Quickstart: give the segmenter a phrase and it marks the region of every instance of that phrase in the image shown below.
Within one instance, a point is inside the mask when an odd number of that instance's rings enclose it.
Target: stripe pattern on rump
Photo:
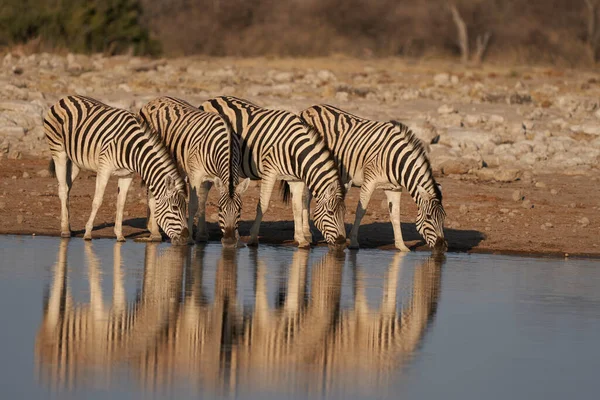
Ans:
[[[69,96],[63,98],[50,108],[44,121],[45,134],[49,145],[59,186],[59,196],[61,200],[61,236],[70,236],[68,197],[73,181],[81,170],[89,170],[97,172],[96,189],[92,206],[92,212],[86,226],[85,239],[91,239],[94,218],[101,204],[105,188],[110,176],[116,174],[119,178],[119,189],[115,230],[118,240],[124,240],[122,233],[122,221],[125,198],[134,173],[138,173],[147,184],[157,201],[156,206],[157,222],[175,243],[188,238],[183,217],[187,208],[185,197],[185,186],[170,155],[158,136],[154,134],[150,127],[138,119],[136,115],[124,110],[111,107],[96,100],[82,96]]]
[[[358,247],[358,228],[374,189],[381,188],[385,190],[394,232],[396,247],[401,250],[409,251],[402,238],[400,226],[400,190],[407,190],[418,205],[417,228],[430,246],[442,247],[446,245],[443,232],[443,223],[445,214],[442,204],[442,193],[433,176],[431,165],[421,142],[408,127],[397,121],[382,122],[361,118],[330,105],[316,105],[301,112],[301,118],[319,132],[332,152],[340,171],[341,178],[344,183],[352,181],[354,185],[361,187],[361,194],[351,235],[351,247]]]
[[[199,202],[199,220],[196,240],[203,241],[207,239],[205,220],[205,205],[209,190],[214,181],[220,191],[219,204],[219,223],[225,239],[235,240],[240,217],[240,212],[242,203],[240,194],[247,188],[249,181],[239,183],[240,171],[240,139],[234,133],[227,118],[216,114],[202,111],[183,100],[168,96],[164,96],[151,101],[141,109],[140,116],[159,134],[181,170],[187,175],[191,189],[190,208],[188,227],[191,231],[196,210]]]
[[[251,231],[250,244],[257,244],[258,230],[263,213],[267,210],[270,197],[276,180],[281,179],[291,182],[304,182],[312,196],[316,197],[315,223],[329,244],[342,244],[345,240],[345,230],[343,222],[344,210],[344,193],[333,157],[318,134],[296,115],[288,111],[265,109],[246,100],[231,96],[222,96],[206,101],[199,107],[203,110],[218,113],[227,117],[241,139],[241,171],[243,176],[256,180],[262,180],[260,200],[257,209],[257,217]],[[312,239],[308,225],[308,215],[303,216],[302,206],[294,205],[295,239],[301,246],[307,246]],[[306,202],[309,197],[308,192],[292,192],[293,202]]]

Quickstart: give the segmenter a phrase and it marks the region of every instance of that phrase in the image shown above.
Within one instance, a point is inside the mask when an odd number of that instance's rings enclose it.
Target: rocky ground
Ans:
[[[58,234],[59,210],[55,181],[44,172],[49,156],[42,128],[43,113],[61,96],[75,93],[91,96],[112,105],[136,111],[148,100],[167,93],[197,104],[215,95],[234,94],[268,107],[297,111],[324,101],[362,116],[383,120],[396,119],[409,125],[428,146],[430,158],[443,190],[448,217],[446,225],[451,249],[465,251],[520,252],[526,253],[600,255],[600,201],[598,185],[600,161],[600,75],[590,71],[547,68],[487,66],[476,68],[438,62],[411,62],[395,59],[360,60],[338,57],[319,59],[248,59],[187,57],[168,60],[150,60],[140,58],[42,54],[22,55],[9,53],[3,56],[0,81],[0,233]],[[382,206],[383,192],[373,199],[359,239],[364,246],[390,248],[393,240],[386,209]],[[292,240],[291,210],[276,199],[265,220],[263,243]],[[83,174],[73,188],[73,229],[82,229],[90,209],[93,192],[93,174]],[[136,186],[128,198],[129,235],[141,234],[145,209],[143,191]],[[416,249],[423,245],[414,228],[415,205],[404,196],[402,219],[406,242]],[[113,222],[116,190],[108,193],[97,219],[97,236],[112,236],[112,230],[102,226]],[[244,220],[252,220],[258,191],[254,185],[245,198]],[[348,224],[353,220],[358,191],[352,188],[348,200]],[[216,212],[213,199],[208,216]],[[249,225],[244,223],[241,234],[247,233]],[[214,239],[219,236],[214,225]]]

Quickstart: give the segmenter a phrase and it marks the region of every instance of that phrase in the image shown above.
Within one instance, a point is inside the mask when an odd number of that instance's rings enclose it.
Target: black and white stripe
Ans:
[[[107,183],[111,175],[119,176],[118,187],[117,211],[114,230],[118,241],[124,241],[122,226],[123,210],[127,192],[134,173],[139,173],[156,199],[155,210],[157,223],[175,243],[186,243],[189,234],[186,225],[187,207],[184,182],[178,173],[176,165],[158,136],[144,123],[139,121],[136,115],[124,110],[111,107],[93,99],[81,96],[68,96],[60,100],[50,108],[44,121],[45,132],[50,149],[58,183],[59,196],[61,201],[61,236],[70,237],[68,196],[73,182],[81,169],[95,171],[97,174],[95,191],[91,214],[86,224],[84,239],[90,239],[95,217],[101,204]]]
[[[294,237],[301,247],[309,246],[312,239],[308,223],[308,211],[307,206],[303,208],[301,202],[307,205],[309,197],[304,194],[304,183],[316,200],[314,216],[315,225],[323,234],[328,244],[335,246],[345,246],[344,208],[344,193],[332,155],[317,132],[308,126],[296,115],[287,111],[265,109],[242,99],[230,96],[222,96],[204,102],[200,108],[206,111],[215,112],[227,116],[242,141],[242,175],[253,180],[262,180],[256,219],[251,231],[250,244],[257,244],[259,228],[263,213],[267,210],[274,185],[277,180],[289,181],[294,203],[294,218],[295,232]]]
[[[205,204],[213,182],[219,191],[219,208],[218,221],[223,235],[222,244],[235,244],[239,236],[238,231],[242,203],[241,194],[247,189],[250,179],[239,182],[241,157],[240,152],[240,139],[233,131],[226,118],[217,114],[202,111],[183,100],[164,96],[151,101],[140,110],[140,115],[162,138],[178,165],[187,175],[190,187],[188,229],[192,232],[194,216],[199,212],[198,227],[195,238],[198,241],[206,241]]]
[[[442,194],[439,186],[434,179],[429,161],[420,140],[404,125],[395,121],[386,122],[374,121],[361,118],[329,105],[316,105],[301,112],[301,118],[316,129],[324,138],[333,153],[339,168],[342,182],[350,182],[361,187],[360,198],[356,212],[356,217],[351,233],[351,247],[358,247],[358,229],[374,190],[380,188],[385,191],[388,202],[390,217],[394,230],[396,248],[405,251],[409,251],[403,240],[400,225],[400,191],[406,189],[419,207],[415,226],[429,246],[445,250],[447,244],[444,238],[443,225],[445,213],[442,203]]]

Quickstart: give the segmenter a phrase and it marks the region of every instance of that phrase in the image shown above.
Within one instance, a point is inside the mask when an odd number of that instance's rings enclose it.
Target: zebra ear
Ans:
[[[418,192],[422,198],[422,199],[426,201],[430,201],[432,198],[431,194],[427,192],[427,191],[424,187],[420,186],[418,186]]]
[[[250,181],[250,178],[245,178],[247,179],[242,180],[237,186],[235,190],[238,195],[240,195],[246,191],[248,189]]]
[[[175,183],[174,179],[170,176],[166,176],[164,183],[165,183],[166,192],[169,194],[171,194],[176,189],[175,187]]]
[[[216,177],[213,182],[217,190],[220,192],[224,191],[224,185],[221,179],[217,177]]]
[[[344,185],[345,187],[345,191],[347,192],[352,186],[352,180],[351,180]]]
[[[324,197],[327,198],[329,198],[335,195],[336,191],[336,186],[335,184],[331,184],[325,189],[324,193]]]
[[[436,183],[437,187],[441,194],[442,190],[442,185],[438,183]]]

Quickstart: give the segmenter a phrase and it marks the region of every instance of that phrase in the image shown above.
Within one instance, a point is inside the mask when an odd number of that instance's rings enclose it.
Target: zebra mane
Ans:
[[[440,189],[433,176],[433,171],[427,153],[423,144],[422,140],[417,137],[410,129],[407,125],[395,120],[388,121],[395,127],[400,130],[400,134],[404,135],[412,150],[418,154],[418,157],[424,159],[432,181],[433,181],[433,185],[432,185],[435,198],[442,202],[442,193]]]
[[[311,138],[314,139],[317,145],[320,144],[324,147],[322,148],[327,151],[328,155],[327,159],[333,163],[336,168],[338,172],[336,175],[337,181],[341,189],[342,199],[345,199],[346,193],[346,189],[341,179],[341,175],[339,172],[339,167],[336,162],[332,152],[327,145],[326,141],[316,128],[303,119],[299,117],[299,120],[304,127]]]
[[[156,153],[156,157],[160,159],[165,157],[169,159],[173,165],[176,172],[176,176],[172,176],[175,180],[177,188],[183,192],[186,197],[187,195],[187,186],[183,178],[181,177],[186,176],[180,163],[174,160],[159,134],[147,120],[145,114],[142,113],[138,114],[133,114],[140,126],[142,132]],[[146,185],[146,182],[142,181],[142,185]]]
[[[229,148],[230,155],[233,154],[233,148],[236,144],[233,136],[236,135],[235,131],[231,122],[228,116],[224,112],[223,114],[219,114],[225,124],[226,128],[229,132],[228,136]],[[229,197],[233,198],[235,193],[234,174],[234,168],[230,158],[229,167],[229,182],[227,182],[228,188]],[[239,157],[242,157],[241,153]],[[239,177],[239,171],[238,173],[238,179]],[[241,160],[238,161],[241,163]]]

